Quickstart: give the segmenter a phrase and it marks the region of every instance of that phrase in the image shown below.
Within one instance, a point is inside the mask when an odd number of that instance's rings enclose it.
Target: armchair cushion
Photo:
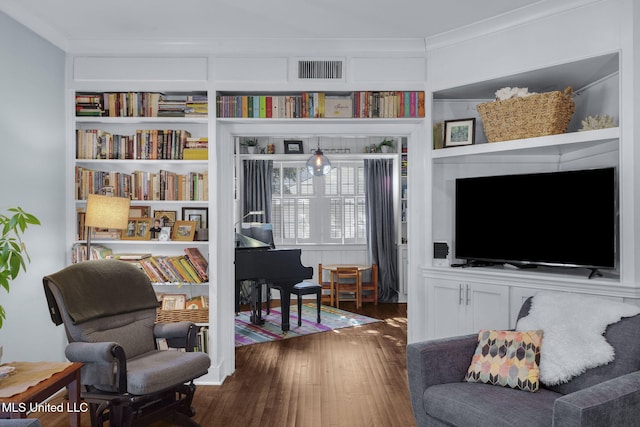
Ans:
[[[562,395],[542,388],[537,393],[531,393],[506,387],[497,387],[492,385],[477,383],[457,382],[437,385],[426,389],[423,396],[424,406],[426,413],[437,419],[445,421],[447,425],[464,426],[510,427],[518,425],[537,426],[551,426],[554,401]]]
[[[203,352],[184,352],[160,350],[155,350],[127,361],[127,374],[128,392],[135,395],[141,395],[148,394],[163,390],[181,383],[189,381],[206,373],[210,365],[210,358]],[[158,375],[158,371],[162,371],[162,375]]]
[[[513,331],[481,330],[478,335],[478,344],[465,378],[466,382],[476,382],[520,389],[533,392],[538,391],[539,387],[539,371],[540,349],[542,341],[542,331],[538,330],[518,332]]]

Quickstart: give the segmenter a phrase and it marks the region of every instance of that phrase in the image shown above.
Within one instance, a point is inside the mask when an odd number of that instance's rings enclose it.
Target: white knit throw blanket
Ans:
[[[540,381],[547,385],[555,385],[567,382],[574,377],[583,373],[588,369],[607,364],[614,360],[614,349],[606,340],[603,335],[608,325],[617,322],[622,318],[640,314],[640,307],[599,297],[587,296],[569,293],[554,293],[542,292],[534,295],[529,315],[519,320],[516,327],[517,331],[537,330],[541,329],[544,333],[540,352]]]

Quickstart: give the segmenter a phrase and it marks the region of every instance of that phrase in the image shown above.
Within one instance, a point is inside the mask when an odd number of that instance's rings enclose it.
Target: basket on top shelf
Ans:
[[[521,97],[478,104],[477,109],[482,119],[485,132],[488,142],[494,142],[535,137],[564,133],[567,129],[575,108],[575,104],[572,98],[573,91],[570,86],[563,91],[554,91],[530,95],[525,97]]]
[[[156,320],[158,322],[173,322],[188,321],[196,323],[208,323],[209,319],[209,308],[197,309],[186,309],[164,310],[158,308]]]

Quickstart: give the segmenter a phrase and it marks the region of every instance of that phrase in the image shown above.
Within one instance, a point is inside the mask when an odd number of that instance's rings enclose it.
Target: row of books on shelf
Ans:
[[[198,258],[193,254],[188,252],[184,255],[174,256],[151,256],[135,261],[127,261],[137,264],[147,275],[152,282],[157,283],[195,283],[199,284],[208,282],[207,262],[198,251]],[[192,249],[197,250],[197,248],[187,248]],[[114,254],[113,258],[118,258]]]
[[[183,174],[161,169],[157,172],[137,171],[130,173],[115,171],[101,171],[89,169],[81,166],[75,166],[75,186],[76,200],[86,200],[89,194],[103,194],[143,201],[150,200],[165,200],[204,201],[208,200],[208,172],[190,172]]]
[[[425,100],[423,91],[361,91],[345,95],[327,95],[322,92],[306,92],[295,95],[218,95],[216,101],[216,113],[218,118],[413,118],[425,116]]]
[[[120,159],[143,160],[208,160],[208,137],[192,137],[190,132],[183,130],[164,129],[136,130],[135,135],[120,135],[97,129],[76,129],[76,159]]]
[[[134,264],[148,275],[150,280],[155,283],[208,283],[208,261],[196,247],[184,248],[184,255],[167,256],[155,255],[148,253],[114,253],[112,249],[101,245],[91,245],[91,259],[115,259]],[[88,260],[87,247],[84,243],[75,243],[72,248],[72,262],[75,263]]]
[[[89,93],[76,93],[75,101],[76,116],[117,117],[208,117],[208,100],[206,94],[167,94],[159,92],[91,92]]]

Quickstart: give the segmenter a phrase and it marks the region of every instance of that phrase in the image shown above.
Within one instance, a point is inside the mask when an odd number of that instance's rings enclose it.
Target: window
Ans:
[[[274,162],[272,208],[272,221],[275,244],[318,244],[337,243],[366,244],[366,224],[364,174],[363,161],[333,162],[331,172],[323,177],[314,177],[307,172],[304,162]]]

